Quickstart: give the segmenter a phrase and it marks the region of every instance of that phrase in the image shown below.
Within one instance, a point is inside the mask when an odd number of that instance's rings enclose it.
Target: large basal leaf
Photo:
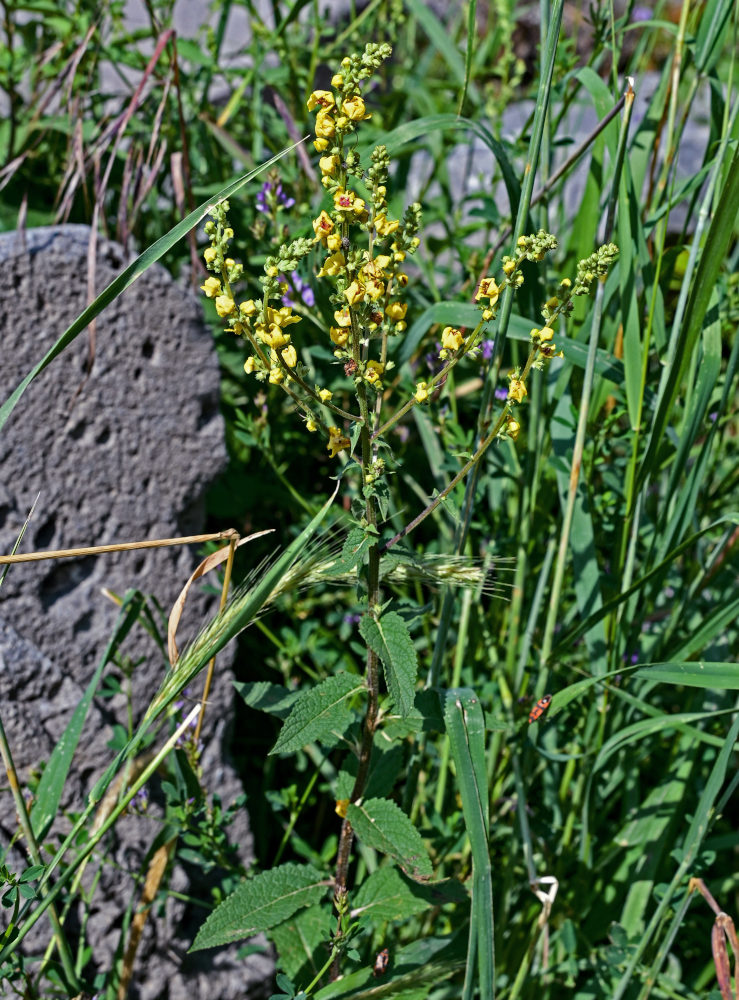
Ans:
[[[351,721],[351,711],[348,704],[351,697],[364,689],[364,682],[359,676],[340,673],[301,694],[286,719],[277,742],[270,753],[293,752],[311,742],[324,740],[330,736],[334,737],[343,733]]]
[[[271,928],[290,918],[295,912],[304,907],[316,904],[325,894],[331,882],[312,866],[289,863],[263,873],[242,884],[212,912],[200,929],[189,951],[196,951],[241,940]]]
[[[418,665],[416,651],[405,622],[396,612],[390,611],[380,617],[377,621],[369,615],[364,615],[360,622],[360,632],[368,645],[382,661],[387,686],[395,707],[400,715],[405,718],[413,711]]]
[[[360,805],[352,804],[348,807],[347,817],[359,838],[368,846],[390,857],[412,878],[426,878],[432,875],[432,865],[421,836],[410,820],[394,802],[386,799],[368,799]]]
[[[372,873],[364,882],[353,899],[353,912],[360,917],[368,917],[375,923],[392,920],[406,919],[433,906],[440,906],[446,903],[468,901],[469,897],[462,884],[451,878],[437,883],[418,883],[410,879],[394,866],[385,866]]]

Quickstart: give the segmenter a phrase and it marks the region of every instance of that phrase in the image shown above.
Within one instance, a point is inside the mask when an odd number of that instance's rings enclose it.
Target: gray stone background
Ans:
[[[157,264],[98,317],[92,370],[87,376],[89,337],[85,332],[30,385],[0,435],[0,552],[10,552],[37,494],[36,510],[20,547],[23,552],[191,534],[204,530],[204,491],[226,464],[222,419],[219,412],[219,372],[213,344],[195,297]],[[108,640],[119,610],[103,593],[104,587],[122,595],[131,586],[156,595],[167,613],[197,561],[195,551],[187,548],[167,548],[13,565],[0,590],[0,698],[6,730],[22,782],[48,758],[83,693]],[[5,278],[0,289],[0,325],[3,362],[0,372],[0,391],[3,401],[86,305],[88,229],[81,225],[0,235],[0,252]],[[268,955],[252,955],[245,963],[235,959],[236,948],[185,955],[204,914],[170,898],[164,907],[151,909],[129,996],[143,1000],[260,996],[273,966]],[[109,849],[117,867],[105,866],[90,920],[95,968],[107,969],[119,939],[123,912],[137,889],[133,878],[158,827],[153,817],[130,816],[117,828]],[[204,727],[204,785],[227,805],[241,792],[240,782],[227,757],[233,698],[228,655],[222,656]],[[66,810],[82,809],[90,787],[112,758],[108,745],[114,721],[126,725],[126,698],[121,694],[110,700],[96,699],[62,803]],[[140,628],[128,637],[122,651],[139,662],[132,677],[134,723],[158,688],[167,665],[153,640]],[[99,240],[95,291],[100,292],[128,262],[119,246]],[[179,635],[180,647],[214,610],[214,604],[196,584]],[[230,830],[245,864],[251,858],[251,842],[245,810]],[[209,891],[178,866],[173,877],[178,890],[209,899]],[[14,808],[6,807],[0,815],[0,836],[5,844],[15,832]]]

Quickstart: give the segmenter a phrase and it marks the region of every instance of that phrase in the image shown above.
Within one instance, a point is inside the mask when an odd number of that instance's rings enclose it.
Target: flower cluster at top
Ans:
[[[385,146],[375,147],[365,172],[356,149],[344,145],[369,116],[360,87],[390,55],[390,45],[367,44],[363,53],[346,57],[331,82],[331,90],[315,90],[308,99],[308,109],[316,112],[315,139],[323,185],[327,194],[325,205],[312,222],[313,238],[301,238],[282,245],[265,260],[261,300],[249,299],[237,304],[232,287],[243,271],[229,255],[228,245],[234,234],[227,221],[228,202],[215,206],[205,229],[211,243],[204,253],[207,268],[214,274],[201,286],[230,330],[247,341],[252,350],[244,365],[245,371],[284,389],[303,413],[309,431],[323,426],[323,407],[341,417],[369,425],[371,415],[366,391],[383,392],[383,376],[393,366],[387,356],[387,338],[405,331],[407,304],[401,296],[409,280],[403,269],[404,261],[419,246],[420,205],[410,205],[402,219],[392,217],[387,198],[389,159]],[[333,321],[328,324],[327,337],[359,402],[359,414],[349,414],[332,403],[332,391],[310,382],[308,368],[299,361],[299,346],[293,342],[293,328],[301,319],[289,294],[288,279],[302,300],[302,309],[313,307],[316,299],[295,272],[302,260],[316,250],[322,251],[317,277],[330,280]],[[281,187],[274,177],[260,192],[258,208],[275,213],[288,205]],[[332,423],[326,429],[331,457],[350,446],[348,437]],[[364,184],[363,197],[355,188]]]
[[[547,300],[542,309],[545,326],[533,328],[530,333],[531,350],[523,370],[517,368],[510,373],[502,433],[515,439],[519,433],[520,425],[513,413],[513,408],[521,404],[527,395],[526,382],[531,369],[542,369],[552,358],[564,356],[562,350],[558,352],[554,342],[554,323],[559,316],[571,313],[574,307],[573,297],[588,294],[596,280],[604,280],[618,253],[618,248],[613,244],[606,244],[578,264],[575,284],[567,277],[560,282],[558,293]],[[542,258],[532,255],[531,237],[520,237],[518,247],[529,260]],[[504,258],[503,269],[509,267],[512,273],[516,270],[512,265],[513,258]],[[547,235],[540,232],[538,236]]]

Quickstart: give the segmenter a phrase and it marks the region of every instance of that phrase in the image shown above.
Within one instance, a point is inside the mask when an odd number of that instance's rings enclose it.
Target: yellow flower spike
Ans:
[[[424,381],[420,381],[417,385],[414,397],[418,403],[423,403],[429,398],[428,384]]]
[[[315,90],[309,97],[307,103],[308,110],[311,111],[318,107],[325,111],[335,107],[335,99],[332,92],[324,90]]]
[[[225,318],[231,315],[235,310],[235,301],[228,295],[220,295],[215,298],[216,310],[220,318]]]
[[[528,393],[524,382],[520,379],[512,374],[509,377],[508,399],[520,404]]]
[[[326,446],[332,459],[343,450],[350,448],[351,444],[350,440],[334,425],[329,428],[329,441]]]
[[[355,279],[344,291],[344,295],[351,307],[364,300],[365,294],[365,290],[364,285],[359,282]]]
[[[333,393],[329,390],[324,388],[320,390],[318,394],[321,402],[325,403],[329,402],[332,398]]]
[[[209,298],[214,298],[221,293],[221,283],[219,279],[214,277],[209,277],[201,287],[205,294]]]
[[[451,351],[455,351],[459,349],[464,342],[464,337],[460,330],[448,326],[443,329],[441,341],[443,350]]]
[[[214,246],[210,246],[204,249],[203,256],[206,264],[210,264],[216,259],[217,255],[217,250]]]

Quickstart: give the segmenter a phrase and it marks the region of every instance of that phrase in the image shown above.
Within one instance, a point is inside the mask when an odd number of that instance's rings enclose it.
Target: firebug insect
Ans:
[[[531,710],[528,721],[530,724],[541,718],[548,708],[552,699],[552,694],[547,694],[541,698]]]
[[[373,969],[373,976],[378,977],[384,974],[387,968],[389,961],[389,952],[388,948],[384,948],[377,954]]]

